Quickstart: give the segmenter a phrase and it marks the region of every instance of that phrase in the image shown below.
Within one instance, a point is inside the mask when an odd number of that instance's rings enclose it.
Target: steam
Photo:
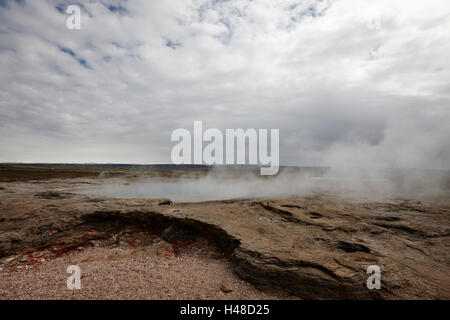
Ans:
[[[423,170],[344,169],[306,168],[283,168],[277,176],[269,177],[263,177],[250,170],[220,169],[212,169],[205,175],[197,176],[190,174],[184,177],[172,178],[155,177],[141,178],[134,182],[126,182],[120,179],[107,179],[104,184],[82,191],[86,193],[123,198],[169,198],[177,202],[191,202],[216,200],[269,198],[270,199],[285,198],[318,194],[327,194],[345,197],[363,197],[373,199],[417,198],[425,198],[444,195],[448,190],[450,178],[449,171]]]

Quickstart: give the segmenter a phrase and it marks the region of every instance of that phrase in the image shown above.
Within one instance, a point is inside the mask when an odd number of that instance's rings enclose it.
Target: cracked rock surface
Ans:
[[[57,180],[42,182],[15,182],[2,184],[0,194],[0,258],[3,263],[26,263],[19,258],[40,250],[46,250],[54,256],[100,241],[112,241],[119,247],[121,239],[113,238],[126,230],[159,234],[167,243],[178,244],[186,242],[195,234],[217,245],[224,257],[229,260],[236,275],[262,289],[278,289],[301,298],[316,299],[450,299],[450,201],[448,197],[426,200],[391,199],[379,202],[368,199],[347,199],[330,195],[316,195],[284,199],[260,199],[216,201],[192,203],[178,203],[163,199],[119,199],[74,193],[70,189],[91,180],[81,179]],[[371,264],[381,267],[381,290],[370,290],[366,287],[367,269]],[[137,237],[138,240],[145,243],[145,239]]]

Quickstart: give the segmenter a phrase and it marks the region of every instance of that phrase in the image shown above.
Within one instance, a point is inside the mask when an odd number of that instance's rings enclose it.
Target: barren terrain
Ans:
[[[1,177],[0,188],[0,299],[7,299],[224,299],[266,299],[289,298],[324,299],[450,299],[450,198],[446,195],[410,198],[398,197],[383,199],[328,193],[294,196],[283,199],[262,198],[198,202],[173,202],[168,199],[116,198],[80,192],[88,187],[100,186],[111,181],[128,184],[140,179],[141,173],[105,174],[76,172],[72,174],[66,172],[14,173],[9,172]],[[82,272],[82,289],[73,291],[66,288],[66,267],[78,264]],[[381,266],[381,290],[369,290],[366,286],[368,265]]]

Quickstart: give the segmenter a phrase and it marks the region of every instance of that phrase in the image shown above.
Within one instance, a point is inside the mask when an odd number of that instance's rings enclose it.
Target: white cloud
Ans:
[[[319,1],[229,0],[152,1],[135,0],[131,1],[79,1],[83,7],[81,30],[68,30],[65,26],[66,15],[57,10],[73,3],[69,1],[1,1],[0,13],[0,161],[49,162],[117,162],[150,163],[170,161],[170,132],[179,127],[191,128],[194,120],[203,120],[207,127],[228,128],[280,128],[281,163],[300,165],[341,165],[449,168],[450,152],[448,144],[450,112],[450,73],[448,55],[450,43],[450,4],[446,1],[391,1],[325,0]],[[368,28],[367,23],[379,18],[379,28]]]

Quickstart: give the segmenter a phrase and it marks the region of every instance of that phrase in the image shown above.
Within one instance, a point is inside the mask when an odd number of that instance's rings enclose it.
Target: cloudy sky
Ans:
[[[203,120],[205,128],[280,128],[280,163],[288,165],[378,166],[393,167],[450,168],[450,2],[446,0],[392,0],[382,1],[340,0],[152,0],[106,1],[0,0],[0,162],[55,162],[170,163],[171,131],[180,127],[192,130],[194,120]],[[69,30],[66,26],[66,7],[76,3],[82,7],[81,30]]]

